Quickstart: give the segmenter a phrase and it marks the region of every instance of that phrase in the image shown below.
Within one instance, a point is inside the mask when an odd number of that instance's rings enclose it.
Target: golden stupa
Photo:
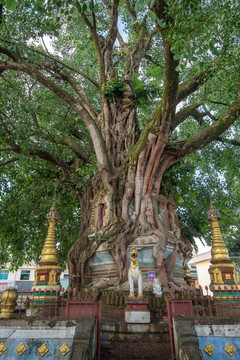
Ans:
[[[185,276],[184,277],[185,282],[186,280],[187,285],[192,286],[190,287],[194,286],[195,283],[193,278],[192,278],[188,264],[186,263],[183,269],[184,271]]]
[[[211,280],[210,289],[215,288],[215,292],[215,296],[220,296],[225,297],[227,294],[231,299],[234,294],[232,290],[232,286],[239,285],[236,282],[235,272],[235,268],[229,256],[228,250],[222,238],[218,221],[221,217],[219,213],[212,203],[208,212],[208,220],[211,222],[212,232],[211,263],[212,264],[209,268],[209,272]],[[221,290],[216,292],[216,290],[219,290],[219,286]]]
[[[56,247],[55,228],[56,222],[59,222],[59,215],[56,210],[54,203],[50,211],[47,216],[47,221],[49,222],[48,233],[42,250],[41,257],[39,262],[39,266],[35,270],[34,277],[34,281],[32,289],[36,289],[36,296],[43,297],[45,296],[44,290],[47,290],[47,296],[51,293],[53,297],[56,293],[56,289],[60,289],[60,278],[61,270],[58,264],[58,258],[57,260],[58,251]],[[40,295],[39,289],[41,289],[41,293]]]

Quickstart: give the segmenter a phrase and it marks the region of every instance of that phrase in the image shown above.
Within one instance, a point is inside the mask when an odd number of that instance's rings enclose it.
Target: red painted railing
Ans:
[[[87,288],[82,292],[77,292],[76,289],[71,290],[62,288],[56,290],[50,289],[33,289],[33,291],[28,290],[26,291],[22,290],[18,298],[16,311],[19,318],[52,319],[93,319],[97,319],[97,344],[98,360],[100,360],[100,345],[101,323],[101,300],[97,300],[97,294],[95,288],[90,292]]]
[[[240,317],[240,287],[236,285],[232,285],[229,287],[225,286],[222,288],[219,286],[211,288],[212,296],[209,292],[210,290],[207,285],[205,288],[206,294],[203,294],[203,290],[201,286],[198,288],[187,286],[183,286],[179,289],[175,289],[174,285],[171,289],[170,298],[167,302],[168,319],[169,327],[171,350],[171,359],[175,360],[173,334],[173,317],[177,316],[192,317],[203,317],[210,316],[208,317],[229,316]]]

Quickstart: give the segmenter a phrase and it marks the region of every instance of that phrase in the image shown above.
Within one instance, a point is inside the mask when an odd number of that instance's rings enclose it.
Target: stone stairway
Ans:
[[[102,305],[102,312],[101,355],[102,360],[134,360],[138,359],[151,360],[156,359],[167,360],[171,359],[170,341],[169,337],[168,324],[166,319],[148,324],[127,324],[124,320],[124,309],[116,306],[108,306]]]

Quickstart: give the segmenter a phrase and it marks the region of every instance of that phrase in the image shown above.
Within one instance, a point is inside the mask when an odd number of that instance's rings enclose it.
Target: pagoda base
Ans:
[[[215,298],[216,298],[216,301],[223,303],[240,303],[240,287],[239,283],[237,286],[236,284],[232,285],[220,284],[222,285],[210,285],[210,289],[213,293]]]
[[[41,300],[49,300],[56,299],[61,289],[61,285],[59,284],[55,285],[37,285],[32,287],[33,297],[33,301],[35,302]]]
[[[131,323],[144,324],[150,323],[150,311],[148,311],[148,308],[149,300],[144,298],[126,298],[125,302],[127,306],[125,310],[125,320],[127,323]]]

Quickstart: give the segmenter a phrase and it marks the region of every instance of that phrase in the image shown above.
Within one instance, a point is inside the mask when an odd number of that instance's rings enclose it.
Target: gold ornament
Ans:
[[[221,261],[225,261],[228,263],[232,262],[231,261],[229,257],[228,251],[226,246],[223,240],[221,235],[219,226],[218,221],[221,218],[219,213],[215,207],[214,208],[211,202],[211,206],[208,212],[208,220],[211,221],[212,231],[212,244],[211,255],[212,255],[211,259],[211,263],[214,264],[218,263]]]
[[[49,224],[47,236],[45,240],[41,255],[41,258],[39,262],[39,266],[35,270],[33,288],[37,290],[43,286],[42,281],[46,284],[51,286],[56,291],[56,286],[60,286],[60,281],[56,281],[60,276],[61,270],[58,264],[58,258],[57,260],[58,251],[56,247],[55,231],[55,227],[56,223],[59,219],[59,215],[58,215],[54,203],[47,217]],[[46,279],[49,273],[49,280]],[[37,283],[39,279],[40,283]]]
[[[126,335],[127,334],[119,334],[118,337],[119,341],[125,341]]]
[[[236,351],[237,350],[235,346],[230,343],[228,343],[224,348],[224,349],[227,353],[228,355],[232,357]]]
[[[204,346],[203,351],[207,353],[209,356],[213,356],[212,355],[215,349],[214,346],[209,343],[206,343],[205,348]]]
[[[214,284],[224,284],[224,283],[222,279],[222,275],[221,271],[217,268],[216,267],[213,271],[214,277]]]
[[[0,342],[0,356],[7,350],[7,346],[2,342],[1,344]]]
[[[49,274],[49,285],[57,285],[56,278],[56,271],[52,270],[51,271]]]
[[[65,343],[59,348],[59,349],[62,355],[65,356],[70,350],[69,346]]]
[[[0,318],[14,318],[16,317],[14,313],[17,303],[18,293],[16,289],[12,287],[10,287],[4,291],[3,292],[1,295],[1,311]]]
[[[45,343],[41,345],[38,349],[38,351],[41,357],[43,357],[49,350],[46,345]]]
[[[114,339],[114,333],[108,333],[108,341],[113,341]]]
[[[42,250],[41,257],[40,262],[39,260],[39,265],[45,265],[49,263],[53,265],[58,265],[58,261],[57,257],[58,251],[56,248],[55,231],[55,223],[56,223],[55,219],[52,219],[49,224],[48,232],[47,236],[45,240],[44,246]]]
[[[17,346],[16,351],[18,352],[19,356],[23,355],[27,350],[27,348],[24,343],[21,343],[21,344]]]
[[[131,262],[130,267],[132,267],[134,269],[139,266],[138,263],[138,253],[137,249],[133,246],[131,250],[130,255]]]
[[[131,334],[131,342],[136,342],[138,338],[138,334]]]

